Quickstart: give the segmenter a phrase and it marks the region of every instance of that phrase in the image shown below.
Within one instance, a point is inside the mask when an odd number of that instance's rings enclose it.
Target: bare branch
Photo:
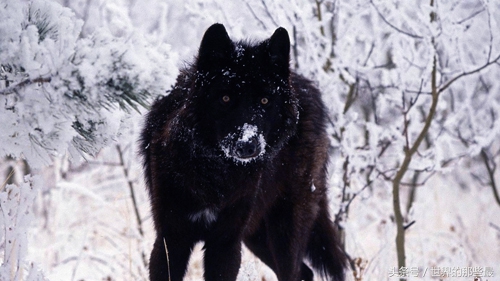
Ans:
[[[467,21],[472,19],[478,15],[486,10],[484,7],[483,8],[479,10],[474,12],[469,16],[458,21],[454,22],[453,23],[453,24],[457,24],[458,25],[462,24]]]
[[[487,10],[488,20],[488,29],[490,38],[489,43],[488,60],[489,61],[490,61],[493,47],[493,37],[491,21],[491,15],[489,9],[485,9]]]
[[[171,281],[170,264],[169,258],[168,249],[166,241],[167,240],[163,237],[164,246],[167,259],[168,278],[168,281]]]
[[[348,211],[349,213],[349,208],[354,199],[370,186],[375,181],[373,180],[368,180],[366,184],[358,191],[350,196],[347,196],[347,188],[350,187],[350,182],[349,177],[347,172],[349,161],[349,160],[348,156],[344,162],[343,167],[344,172],[343,179],[344,185],[342,191],[342,203],[348,202],[347,203],[339,208],[339,210],[335,216],[335,222],[337,223],[340,221],[341,215],[345,214],[347,217]],[[370,166],[370,170],[368,173],[368,179],[370,175],[374,170],[374,166]]]
[[[403,162],[399,168],[392,182],[393,206],[397,231],[396,236],[396,243],[398,262],[398,267],[400,268],[406,265],[405,258],[406,260],[405,251],[405,234],[404,219],[402,213],[400,199],[400,188],[402,180],[408,169],[414,155],[427,134],[437,109],[439,94],[437,86],[437,59],[434,55],[431,79],[432,102],[423,127],[413,145],[405,150],[405,156]]]
[[[496,166],[494,165],[490,165],[490,160],[484,148],[483,147],[480,154],[487,170],[488,175],[490,180],[489,185],[491,186],[495,199],[499,206],[500,206],[500,198],[497,187],[494,174],[495,174]]]
[[[137,226],[139,233],[143,238],[144,236],[144,232],[142,226],[142,221],[139,213],[138,206],[134,190],[133,182],[129,179],[129,171],[125,163],[123,156],[123,151],[120,145],[116,145],[116,147],[118,154],[121,166],[123,167],[123,171],[129,187],[130,195],[133,203],[134,211],[137,222]],[[144,266],[147,268],[148,266],[146,255],[143,251],[142,253],[142,257]]]
[[[417,222],[415,220],[413,221],[408,224],[404,226],[404,230],[406,230],[414,224]]]
[[[14,175],[15,171],[16,170],[12,169],[7,176],[7,177],[2,185],[0,185],[0,192],[3,191],[3,190],[8,183],[12,176]]]
[[[372,54],[375,47],[375,43],[373,41],[370,48],[370,49],[365,60],[363,64],[363,66],[366,66],[368,62],[368,61]]]
[[[405,150],[409,149],[410,146],[409,141],[409,137],[408,130],[410,122],[410,120],[408,120],[408,113],[411,107],[411,104],[410,106],[407,110],[406,105],[406,104],[404,96],[404,91],[402,96],[403,110],[403,120],[404,124],[403,128],[403,133],[405,140]]]
[[[410,98],[410,105],[408,110],[410,110],[413,105],[415,105],[418,100],[418,99],[422,93],[423,82],[424,82],[422,78],[421,81],[419,89],[417,93],[416,94],[418,95],[414,98]]]
[[[253,16],[260,24],[264,29],[267,29],[267,27],[263,21],[259,18],[251,6],[248,2],[249,1],[245,1],[246,5]]]
[[[351,84],[344,78],[342,74],[340,74],[340,79],[349,86],[349,90],[347,95],[346,100],[343,111],[343,115],[344,113],[345,115],[351,106],[355,101],[358,96],[358,88],[357,86],[359,82],[359,80],[356,76],[356,82]]]
[[[371,186],[374,181],[372,180],[370,180],[358,191],[352,195],[350,199],[348,200],[346,205],[345,206],[345,210],[348,210],[351,204],[358,195],[359,195],[369,187]],[[340,215],[339,213],[338,215]]]
[[[488,224],[493,228],[499,232],[500,232],[500,226],[497,225],[491,222]]]
[[[265,0],[261,0],[261,2],[263,5],[265,9],[265,11],[267,15],[271,20],[273,22],[274,26],[279,26],[279,24],[275,21],[274,17],[273,17],[271,12],[267,5]]]
[[[442,92],[448,88],[452,84],[459,79],[463,77],[471,75],[479,72],[483,70],[489,66],[493,64],[498,64],[500,60],[500,55],[499,55],[492,61],[488,61],[487,63],[480,67],[474,70],[466,72],[464,72],[458,75],[447,82],[437,90],[438,94]]]
[[[489,186],[489,183],[484,181],[482,177],[479,175],[475,173],[471,173],[471,177],[475,180],[480,183],[481,186]]]
[[[297,29],[294,23],[293,27],[292,32],[293,30],[293,39],[294,41],[292,47],[294,55],[295,61],[295,69],[299,69],[298,55],[299,55],[298,49],[297,34]]]
[[[408,186],[413,187],[413,186],[417,187],[420,186],[424,186],[431,177],[436,173],[435,171],[431,171],[429,174],[429,175],[419,182],[417,180],[414,176],[414,180],[413,178],[412,182],[401,182],[401,185],[404,186]],[[424,171],[418,171],[415,171],[415,173],[421,173]],[[409,211],[409,208],[408,209]]]
[[[325,32],[324,28],[322,24],[322,16],[321,5],[323,1],[317,0],[315,0],[317,12],[317,16],[318,20],[320,23],[320,32],[322,36],[325,36]]]
[[[374,1],[370,1],[370,2],[378,14],[384,22],[392,28],[400,33],[416,39],[423,39],[424,37],[422,36],[413,34],[406,31],[404,31],[399,28],[395,26],[386,19],[378,9],[376,6],[373,2]]]

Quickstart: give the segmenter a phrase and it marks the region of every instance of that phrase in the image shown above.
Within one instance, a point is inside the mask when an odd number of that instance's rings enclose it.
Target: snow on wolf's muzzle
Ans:
[[[245,123],[243,126],[238,128],[236,133],[231,133],[226,136],[222,141],[220,145],[222,150],[225,154],[226,157],[231,158],[236,162],[243,163],[247,163],[265,154],[265,150],[266,142],[264,137],[261,132],[258,132],[258,126],[252,125]]]

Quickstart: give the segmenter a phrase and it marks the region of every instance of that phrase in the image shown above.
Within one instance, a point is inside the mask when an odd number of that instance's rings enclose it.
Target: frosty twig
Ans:
[[[495,164],[491,165],[490,166],[490,161],[491,161],[487,153],[483,147],[480,154],[483,161],[487,170],[488,176],[490,180],[489,185],[491,186],[494,196],[495,199],[499,206],[500,206],[500,197],[498,191],[496,182],[494,174],[495,174],[496,166]]]
[[[31,79],[26,79],[19,83],[15,85],[8,87],[4,89],[0,90],[0,95],[7,95],[11,94],[16,93],[23,88],[33,84],[40,84],[47,83],[51,82],[51,77],[37,77],[39,78]]]
[[[141,220],[139,211],[137,201],[134,190],[133,182],[129,179],[129,172],[127,167],[124,161],[123,155],[123,151],[120,145],[117,145],[116,148],[119,156],[120,162],[120,164],[123,168],[124,176],[127,181],[130,193],[131,199],[133,203],[134,211],[137,223],[137,227],[138,231],[142,238],[143,236],[144,238],[144,232],[142,226],[142,220]],[[143,263],[146,268],[148,264],[145,253],[143,251],[142,255]]]

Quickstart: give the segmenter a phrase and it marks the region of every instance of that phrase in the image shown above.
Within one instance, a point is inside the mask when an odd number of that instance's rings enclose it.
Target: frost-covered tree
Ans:
[[[128,126],[131,110],[139,111],[141,107],[147,107],[148,101],[155,95],[164,93],[175,77],[175,71],[166,46],[161,44],[153,47],[142,35],[131,33],[117,38],[105,30],[97,30],[84,38],[81,33],[84,22],[76,17],[73,11],[54,2],[45,0],[25,1],[0,0],[0,117],[1,123],[0,144],[0,157],[7,159],[20,159],[31,169],[37,169],[52,164],[54,159],[66,154],[74,161],[94,155],[102,148],[119,139],[124,128]],[[33,216],[32,204],[35,196],[43,185],[41,179],[18,175],[20,182],[12,184],[13,172],[12,167],[0,186],[0,280],[45,280],[33,265],[25,260],[28,245],[25,238]]]
[[[80,38],[83,22],[75,17],[74,12],[51,1],[35,1],[27,3],[15,1],[3,1],[1,13],[2,21],[0,28],[0,88],[0,98],[2,106],[0,117],[4,122],[1,138],[3,155],[27,160],[29,165],[38,167],[52,163],[50,157],[64,154],[69,151],[77,160],[80,155],[93,155],[103,147],[117,138],[128,112],[145,106],[152,94],[163,93],[168,87],[175,72],[171,73],[171,63],[165,49],[151,48],[142,36],[134,33],[123,38],[112,37],[106,32],[97,32],[86,38]]]
[[[435,175],[455,174],[460,178],[466,168],[460,163],[473,161],[491,146],[497,147],[500,131],[498,113],[499,99],[498,82],[500,55],[500,34],[497,19],[500,14],[498,3],[483,1],[401,1],[365,1],[348,3],[340,1],[318,1],[314,14],[321,23],[315,35],[326,40],[319,45],[325,52],[321,55],[313,56],[309,61],[322,58],[324,71],[318,71],[318,77],[332,103],[333,142],[339,157],[337,183],[342,189],[342,203],[337,219],[349,225],[348,217],[350,204],[360,194],[369,192],[381,194],[390,191],[394,224],[397,260],[393,267],[405,268],[421,258],[407,250],[406,234],[408,229],[421,227],[423,221],[413,214],[417,190]],[[489,153],[490,157],[485,163],[492,163],[493,154]],[[489,180],[495,194],[494,180]],[[445,260],[452,260],[448,255]]]

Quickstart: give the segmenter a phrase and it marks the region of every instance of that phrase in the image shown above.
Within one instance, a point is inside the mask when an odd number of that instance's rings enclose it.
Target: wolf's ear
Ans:
[[[208,70],[223,59],[230,58],[232,52],[234,48],[232,42],[229,37],[225,28],[222,24],[216,23],[209,27],[205,33],[201,42],[199,50],[197,65],[198,70]]]
[[[274,64],[280,68],[284,68],[289,69],[289,62],[290,42],[289,35],[285,28],[279,27],[274,33],[269,40],[269,51],[271,60]]]

